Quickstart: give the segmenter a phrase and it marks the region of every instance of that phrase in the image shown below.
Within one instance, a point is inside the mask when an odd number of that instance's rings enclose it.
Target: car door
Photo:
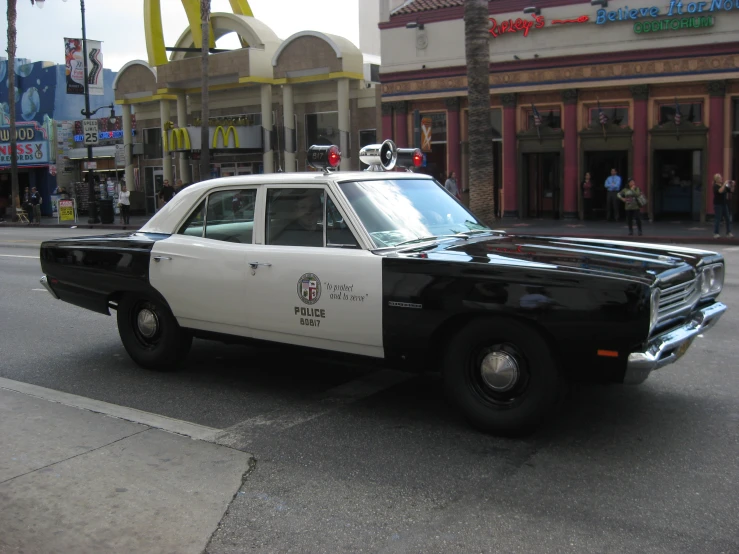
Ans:
[[[150,282],[164,297],[181,325],[210,331],[249,336],[249,321],[245,315],[248,287],[254,284],[246,279],[248,272],[247,260],[254,249],[254,226],[259,217],[257,206],[259,186],[241,186],[212,191],[191,213],[175,235],[154,244],[150,266]]]
[[[381,258],[361,248],[350,225],[346,222],[327,188],[321,185],[311,186],[268,185],[263,192],[264,204],[263,243],[254,249],[255,258],[247,260],[258,265],[250,266],[249,290],[256,292],[247,299],[255,338],[358,354],[380,357],[384,355],[382,337],[382,289]]]

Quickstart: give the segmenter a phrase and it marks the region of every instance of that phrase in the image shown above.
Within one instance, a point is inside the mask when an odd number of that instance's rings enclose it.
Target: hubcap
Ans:
[[[158,319],[155,313],[148,309],[144,308],[138,313],[137,320],[138,329],[142,336],[148,339],[155,335],[159,326]]]
[[[504,351],[497,351],[488,354],[483,358],[480,369],[483,382],[494,391],[503,392],[510,390],[516,385],[520,375],[519,366],[514,356]]]

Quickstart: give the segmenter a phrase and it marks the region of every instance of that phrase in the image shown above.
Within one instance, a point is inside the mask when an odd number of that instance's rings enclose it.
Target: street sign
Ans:
[[[125,166],[125,144],[116,144],[116,148],[115,159],[117,167]]]
[[[98,144],[98,121],[91,119],[86,119],[82,121],[84,140],[84,146],[94,146]]]

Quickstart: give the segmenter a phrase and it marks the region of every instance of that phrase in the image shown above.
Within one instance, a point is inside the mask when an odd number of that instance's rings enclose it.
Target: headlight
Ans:
[[[701,288],[701,297],[704,298],[710,296],[718,295],[722,291],[724,278],[724,264],[713,264],[702,269],[699,284]]]
[[[650,309],[650,318],[649,333],[650,335],[657,324],[659,316],[659,307],[661,295],[661,290],[658,288],[653,289],[651,294]]]

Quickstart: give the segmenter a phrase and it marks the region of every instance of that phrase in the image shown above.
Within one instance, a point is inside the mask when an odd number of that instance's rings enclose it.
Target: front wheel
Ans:
[[[124,347],[132,359],[139,365],[145,368],[160,371],[169,371],[176,369],[189,352],[192,342],[192,335],[180,327],[176,319],[167,306],[159,300],[144,294],[127,294],[118,302],[117,319],[119,333]]]
[[[444,357],[443,370],[446,391],[450,399],[461,411],[474,427],[486,432],[510,436],[524,435],[533,432],[553,409],[563,393],[563,382],[548,344],[535,329],[518,322],[481,319],[471,322],[457,333],[448,344]]]

